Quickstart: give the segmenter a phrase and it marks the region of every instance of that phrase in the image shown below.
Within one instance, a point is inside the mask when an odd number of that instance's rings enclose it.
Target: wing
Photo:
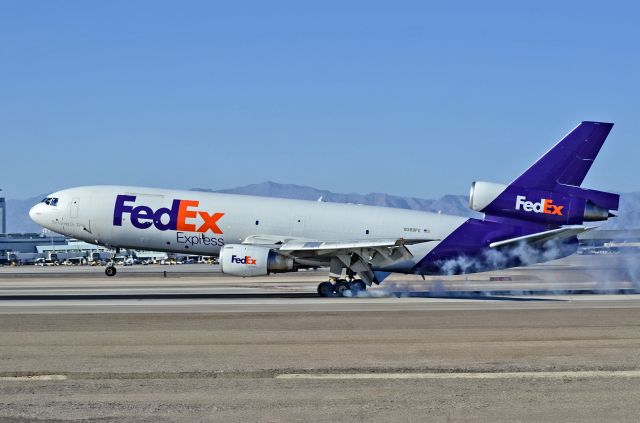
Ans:
[[[242,242],[243,244],[256,245],[271,246],[278,249],[281,253],[308,252],[313,254],[356,249],[393,248],[420,243],[432,241],[439,241],[439,239],[423,238],[394,238],[363,240],[351,240],[329,241],[274,235],[254,235],[248,237]]]
[[[436,239],[409,239],[399,238],[397,239],[379,239],[368,241],[359,240],[347,241],[314,241],[292,240],[282,245],[280,249],[281,252],[290,251],[306,251],[319,252],[336,251],[358,249],[366,248],[370,249],[377,248],[392,248],[432,241]]]
[[[389,238],[365,240],[318,240],[272,235],[254,235],[245,239],[242,244],[247,244],[269,246],[276,249],[281,254],[294,258],[298,264],[310,266],[330,266],[332,276],[339,275],[343,266],[355,273],[368,285],[381,282],[371,267],[382,267],[400,261],[412,259],[413,255],[406,246],[433,241],[439,241],[439,239],[423,238]]]
[[[523,243],[534,246],[542,246],[547,242],[552,240],[561,241],[578,235],[581,233],[594,229],[593,227],[577,226],[565,226],[565,227],[509,239],[495,242],[489,244],[490,248],[499,248],[517,245]]]

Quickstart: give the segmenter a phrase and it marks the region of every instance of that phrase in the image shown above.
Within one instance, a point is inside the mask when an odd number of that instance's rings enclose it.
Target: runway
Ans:
[[[420,278],[414,275],[394,275],[382,284],[355,298],[317,298],[316,285],[327,278],[327,271],[314,271],[280,274],[255,278],[236,278],[221,274],[218,266],[202,265],[121,267],[116,277],[106,278],[101,267],[38,267],[0,268],[0,314],[55,313],[177,313],[344,311],[374,311],[486,309],[490,308],[507,309],[637,307],[640,284],[629,272],[638,261],[638,256],[573,256],[566,259],[530,267],[471,275]]]
[[[327,276],[321,271],[254,279],[237,279],[214,273],[207,277],[196,268],[176,269],[165,277],[162,269],[126,269],[110,280],[97,269],[19,269],[21,277],[6,276],[11,269],[0,269],[0,421],[38,421],[271,421],[533,421],[637,421],[640,410],[640,295],[631,293],[633,280],[601,281],[584,278],[585,264],[564,262],[541,268],[445,279],[398,276],[367,298],[317,298],[314,293],[316,284]],[[73,271],[74,277],[60,276]]]

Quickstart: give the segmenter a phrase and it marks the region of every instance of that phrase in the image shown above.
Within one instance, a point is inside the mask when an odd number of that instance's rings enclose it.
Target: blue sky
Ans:
[[[0,136],[2,159],[0,187],[8,198],[22,198],[66,187],[90,184],[121,184],[179,188],[226,188],[270,180],[307,185],[340,192],[380,192],[429,198],[448,193],[466,193],[472,180],[511,181],[581,120],[615,121],[616,125],[583,186],[625,192],[640,190],[640,173],[636,168],[640,153],[640,26],[635,22],[640,8],[632,2],[406,2],[298,2],[22,1],[0,3]]]

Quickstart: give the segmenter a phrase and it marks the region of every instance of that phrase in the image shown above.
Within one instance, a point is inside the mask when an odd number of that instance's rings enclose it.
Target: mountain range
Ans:
[[[203,188],[193,188],[197,191],[216,192],[282,198],[316,200],[320,198],[326,202],[349,203],[399,208],[425,211],[471,217],[481,217],[481,214],[470,210],[468,206],[468,195],[446,195],[437,199],[425,199],[413,197],[405,197],[379,193],[360,194],[356,193],[336,193],[311,187],[292,184],[283,184],[269,181],[230,189],[214,190]],[[42,229],[30,220],[28,214],[29,208],[47,195],[43,194],[35,197],[19,200],[7,199],[7,231],[12,233],[27,232],[38,232]],[[635,229],[640,228],[640,192],[621,194],[620,210],[617,217],[604,224],[602,229]]]

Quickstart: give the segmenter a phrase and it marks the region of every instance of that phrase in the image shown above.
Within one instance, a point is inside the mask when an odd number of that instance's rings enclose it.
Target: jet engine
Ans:
[[[579,187],[557,184],[553,190],[548,190],[524,188],[514,185],[505,185],[488,182],[476,181],[471,186],[469,201],[469,207],[473,210],[484,213],[490,216],[497,216],[516,219],[522,219],[547,224],[565,225],[570,224],[581,224],[588,221],[602,221],[614,216],[609,210],[618,210],[619,202],[619,195],[612,193],[587,189]]]
[[[490,182],[476,181],[471,184],[469,202],[469,206],[472,210],[481,212],[507,188],[507,185],[499,184]]]
[[[262,246],[235,244],[228,244],[221,249],[219,258],[222,272],[230,275],[246,277],[249,276],[263,276],[273,273],[293,271],[297,269],[293,258],[285,256],[270,248]]]

